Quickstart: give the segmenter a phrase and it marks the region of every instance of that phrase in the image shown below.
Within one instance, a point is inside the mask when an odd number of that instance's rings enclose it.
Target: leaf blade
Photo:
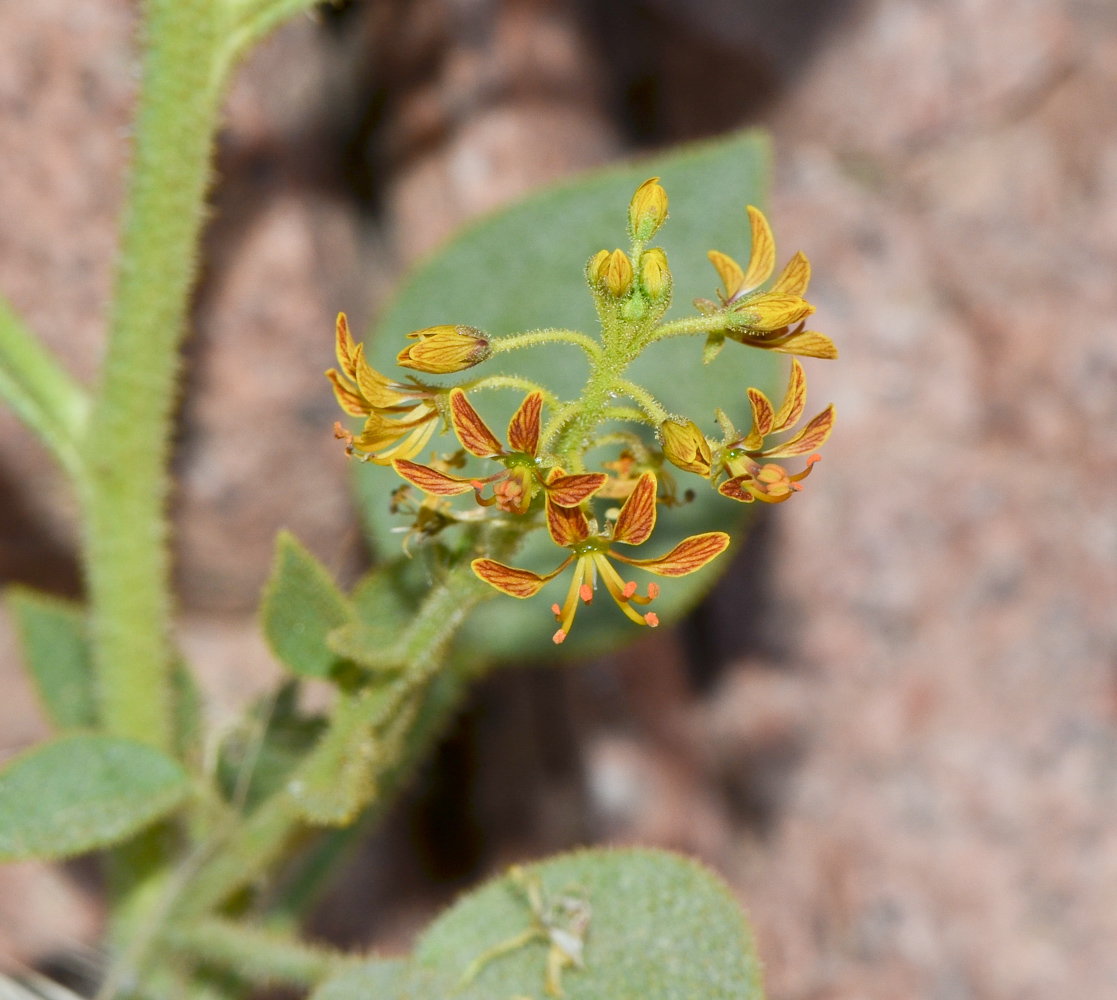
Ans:
[[[75,734],[40,745],[13,759],[0,772],[0,862],[39,858],[65,858],[115,844],[173,811],[190,793],[187,775],[178,763],[154,747],[134,741],[95,734]]]
[[[261,617],[265,635],[273,652],[294,674],[306,677],[328,678],[338,658],[327,646],[327,638],[331,631],[353,621],[355,616],[351,604],[341,592],[326,569],[289,533],[281,532],[277,539],[275,560],[261,606]]]

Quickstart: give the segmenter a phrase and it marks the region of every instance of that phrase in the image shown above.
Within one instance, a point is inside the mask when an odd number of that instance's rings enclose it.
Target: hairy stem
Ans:
[[[479,378],[475,381],[464,383],[459,387],[466,391],[475,391],[510,388],[529,392],[537,392],[541,393],[545,402],[552,406],[557,405],[557,398],[551,391],[531,380],[517,376],[503,375],[493,375]]]
[[[566,329],[543,329],[491,340],[490,344],[493,354],[501,353],[521,348],[559,342],[571,343],[580,347],[591,361],[600,361],[602,357],[601,347],[595,340],[580,332]]]
[[[203,219],[217,109],[214,66],[220,43],[225,0],[147,0],[145,28],[146,52],[129,197],[120,256],[107,355],[84,453],[89,472],[85,501],[86,525],[85,550],[93,630],[93,647],[102,721],[107,731],[170,749],[173,745],[169,642],[169,564],[165,510],[171,419],[177,396],[178,352],[196,268],[196,249]]]
[[[176,927],[169,931],[166,938],[171,947],[207,964],[230,970],[238,976],[260,985],[287,984],[297,986],[312,986],[339,971],[352,960],[332,949],[311,946],[287,936],[224,919],[208,918],[192,925]]]
[[[729,329],[730,324],[724,313],[714,313],[716,314],[691,316],[664,323],[653,328],[650,338],[649,343],[678,336],[696,335]]]
[[[617,378],[614,383],[615,390],[634,400],[647,415],[651,422],[658,427],[668,418],[668,412],[646,389],[625,379]]]

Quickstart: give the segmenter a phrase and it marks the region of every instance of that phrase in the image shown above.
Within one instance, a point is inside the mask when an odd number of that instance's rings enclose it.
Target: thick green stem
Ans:
[[[106,360],[87,439],[86,558],[101,719],[107,731],[170,749],[173,743],[169,642],[169,562],[165,513],[171,419],[177,400],[178,353],[193,281],[218,112],[215,67],[221,50],[227,9],[224,0],[147,0],[145,21],[146,53],[130,188]]]

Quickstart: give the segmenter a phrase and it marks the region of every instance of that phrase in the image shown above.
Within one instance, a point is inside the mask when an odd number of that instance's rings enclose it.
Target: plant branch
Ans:
[[[646,389],[626,379],[619,378],[614,381],[615,390],[633,399],[649,417],[654,426],[658,426],[668,419],[668,412]]]
[[[539,392],[550,406],[554,407],[557,403],[557,397],[544,387],[531,380],[517,376],[503,375],[493,375],[480,378],[474,381],[465,383],[460,387],[464,390],[472,391],[509,388],[521,390],[527,392]]]
[[[306,824],[289,785],[260,805],[221,847],[184,894],[178,914],[180,920],[193,920],[213,910],[233,893],[253,882],[257,876],[269,868],[281,855]],[[381,727],[381,733],[391,728],[391,716],[407,707],[417,697],[422,698],[437,673],[453,635],[475,606],[496,592],[475,577],[467,561],[451,570],[444,581],[432,589],[400,643],[407,667],[396,683],[388,705],[377,699],[370,700],[388,721]],[[415,749],[406,741],[395,759],[376,759],[369,765],[377,769],[376,781],[409,765]],[[300,767],[299,773],[311,773],[320,770],[317,755],[330,753],[333,721],[330,728]],[[376,794],[383,794],[385,786],[381,783]]]
[[[260,985],[286,984],[310,988],[355,960],[335,950],[306,944],[290,937],[225,919],[209,918],[188,926],[175,926],[166,932],[165,939],[172,948],[203,962],[227,969],[240,977]]]
[[[693,335],[728,330],[731,324],[724,313],[718,312],[713,314],[692,316],[667,322],[653,328],[649,341],[650,344],[671,337]]]
[[[493,354],[501,353],[522,348],[560,342],[570,343],[579,346],[592,361],[600,361],[602,357],[601,345],[588,336],[577,331],[562,329],[543,329],[491,340],[490,344]]]

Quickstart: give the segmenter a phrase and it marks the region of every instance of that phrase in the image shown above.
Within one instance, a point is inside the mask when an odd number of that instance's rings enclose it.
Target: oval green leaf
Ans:
[[[0,772],[0,863],[33,858],[68,857],[118,843],[175,809],[189,793],[187,774],[178,763],[155,748],[129,740],[90,734],[67,736],[36,747],[12,760]]]
[[[546,902],[566,895],[588,903],[590,916],[584,932],[583,968],[565,968],[559,983],[567,1000],[762,1000],[761,971],[748,921],[724,884],[696,861],[666,852],[646,849],[596,850],[562,855],[524,869],[528,878],[537,877]],[[312,1000],[436,1000],[448,996],[469,1000],[544,996],[548,941],[522,941],[533,920],[522,884],[506,875],[463,897],[422,935],[410,962],[374,960],[342,974],[322,987]]]

